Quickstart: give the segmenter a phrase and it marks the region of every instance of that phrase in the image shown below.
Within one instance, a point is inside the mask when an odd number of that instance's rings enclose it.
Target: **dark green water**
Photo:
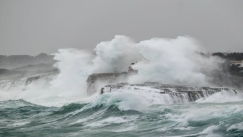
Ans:
[[[105,103],[102,101],[85,104],[71,104],[61,107],[45,107],[29,103],[23,100],[12,100],[0,102],[0,136],[3,137],[173,137],[179,137],[183,136],[188,137],[243,137],[243,102],[219,103],[192,103],[172,105],[152,105],[146,108],[139,110],[134,109],[125,110],[120,108],[122,101],[114,101],[111,103]]]

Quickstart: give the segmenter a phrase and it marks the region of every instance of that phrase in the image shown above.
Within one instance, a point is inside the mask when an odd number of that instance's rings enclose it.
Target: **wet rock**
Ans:
[[[191,87],[187,86],[171,85],[155,83],[146,82],[148,83],[140,84],[135,84],[121,83],[110,85],[103,86],[100,92],[102,94],[110,92],[114,92],[118,91],[122,92],[124,90],[122,89],[141,90],[147,90],[147,91],[151,90],[151,92],[156,92],[160,94],[167,95],[168,95],[172,98],[179,100],[185,100],[189,102],[192,102],[197,100],[201,98],[207,97],[214,94],[219,92],[226,91],[230,92],[234,94],[237,94],[237,91],[233,89],[221,87],[216,88],[210,87]]]
[[[99,90],[104,86],[108,84],[115,84],[117,83],[126,81],[126,80],[128,77],[129,73],[125,72],[121,72],[123,73],[99,73],[93,74],[89,76],[86,82],[87,82],[87,93],[90,94],[94,93],[98,90]]]

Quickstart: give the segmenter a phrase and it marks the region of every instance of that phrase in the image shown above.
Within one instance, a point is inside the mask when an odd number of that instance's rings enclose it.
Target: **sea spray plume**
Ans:
[[[96,53],[94,54],[85,50],[71,49],[61,49],[56,53],[54,58],[57,62],[55,66],[61,72],[57,75],[53,74],[54,79],[50,82],[51,86],[45,85],[42,89],[39,82],[29,84],[25,91],[10,93],[9,96],[13,98],[15,95],[17,99],[21,98],[34,103],[44,105],[57,105],[59,106],[63,104],[81,100],[82,98],[87,97],[86,82],[88,76],[94,73],[107,73],[105,72],[113,73],[127,71],[127,70],[131,63],[138,62],[132,67],[138,71],[138,75],[130,77],[128,83],[158,82],[165,84],[173,84],[177,85],[180,84],[192,86],[200,86],[205,85],[209,86],[210,80],[212,79],[211,74],[215,72],[214,70],[220,70],[219,65],[222,61],[218,58],[202,56],[198,51],[203,51],[200,46],[196,43],[194,39],[187,37],[179,37],[176,39],[162,39],[156,38],[149,40],[142,41],[136,44],[129,38],[125,36],[116,36],[114,39],[108,42],[103,42],[97,45],[95,49]],[[111,83],[102,81],[97,82],[98,87],[102,87]],[[112,79],[113,84],[120,83],[119,79],[115,80]],[[45,79],[40,81],[44,83],[47,81]],[[97,89],[97,94],[99,94],[100,88]]]
[[[125,36],[116,36],[112,41],[102,42],[96,46],[95,51],[95,56],[89,52],[84,50],[72,49],[61,49],[56,53],[54,58],[57,62],[55,67],[61,70],[56,79],[51,82],[52,86],[52,89],[58,90],[61,92],[57,94],[66,94],[70,95],[73,94],[73,96],[79,95],[85,98],[86,94],[86,88],[87,84],[86,81],[89,75],[96,73],[114,73],[127,71],[129,66],[134,62],[142,59],[142,55],[138,51],[134,42],[129,38]],[[99,85],[105,85],[109,83],[103,81],[99,81],[97,86],[100,87]]]
[[[195,40],[189,37],[179,37],[176,39],[166,39],[156,38],[149,40],[142,41],[136,45],[137,48],[146,60],[140,61],[133,66],[134,69],[138,70],[138,75],[130,77],[129,82],[133,83],[154,82],[159,82],[165,84],[179,84],[194,85],[199,86],[208,85],[208,79],[211,79],[205,74],[210,74],[214,69],[219,69],[218,64],[220,61],[215,58],[211,57],[209,58],[201,55],[197,52],[202,51],[202,49]]]
[[[65,49],[59,50],[59,53],[54,54],[57,61],[56,67],[60,70],[60,73],[55,80],[52,81],[52,87],[56,88],[60,88],[61,91],[75,92],[76,93],[82,92],[82,96],[86,94],[86,81],[89,75],[95,73],[114,73],[127,71],[131,63],[137,62],[134,67],[134,69],[138,70],[138,75],[130,77],[129,82],[131,83],[158,82],[166,84],[176,84],[199,85],[206,85],[209,78],[211,78],[206,76],[211,74],[212,70],[218,69],[218,60],[214,58],[206,58],[199,54],[198,51],[202,51],[201,47],[197,44],[195,40],[189,37],[179,37],[176,39],[163,39],[155,38],[150,40],[142,41],[136,44],[129,38],[125,36],[115,36],[115,38],[110,41],[102,42],[95,47],[95,56],[86,51],[74,49]],[[101,81],[96,83],[103,83],[100,85],[108,84]]]
[[[131,64],[135,62],[143,59],[142,54],[139,53],[137,48],[135,44],[129,37],[117,35],[113,40],[106,42],[102,42],[95,47],[97,48],[93,49],[96,51],[96,56],[94,60],[93,59],[94,67],[94,72],[100,73],[102,72],[103,73],[107,72],[108,73],[120,72],[124,72],[128,70],[128,68]]]
[[[101,73],[99,74],[95,74],[90,76],[87,81],[88,86],[87,91],[90,95],[98,91],[100,91],[100,88],[108,84],[115,84],[121,82],[125,82],[127,77],[127,74],[125,73],[128,69],[131,64],[135,62],[143,59],[142,55],[139,53],[134,42],[129,38],[125,36],[120,36],[116,35],[115,38],[110,41],[104,42],[99,43],[94,50],[95,50],[96,54],[96,57],[92,60],[93,64],[93,73]],[[124,73],[121,75],[116,75],[114,74],[119,74],[117,73]],[[108,74],[101,74],[103,73],[110,73]]]
[[[127,71],[127,70],[131,63],[138,62],[132,67],[138,71],[138,75],[130,77],[128,82],[133,83],[154,82],[158,82],[166,84],[175,84],[198,85],[207,85],[210,78],[208,76],[213,70],[218,69],[218,60],[214,58],[208,58],[199,54],[198,51],[202,51],[201,47],[197,44],[194,39],[187,37],[179,37],[176,39],[154,39],[143,41],[136,44],[129,38],[125,36],[116,36],[113,40],[106,42],[102,42],[96,46],[94,55],[87,51],[75,49],[61,49],[55,55],[54,59],[59,62],[55,65],[60,71],[56,79],[51,82],[51,88],[55,93],[57,95],[66,97],[74,97],[81,98],[86,97],[86,88],[87,84],[86,81],[89,75],[96,73],[114,73]],[[111,83],[102,82],[97,82],[97,88]]]
[[[60,71],[56,79],[55,79],[51,82],[52,86],[52,88],[58,90],[63,94],[65,94],[65,95],[70,93],[71,96],[78,96],[82,97],[86,96],[86,80],[88,76],[92,73],[92,65],[91,61],[93,58],[92,54],[87,51],[74,49],[61,49],[57,51],[59,52],[54,54],[55,55],[54,59],[58,61],[55,65]]]

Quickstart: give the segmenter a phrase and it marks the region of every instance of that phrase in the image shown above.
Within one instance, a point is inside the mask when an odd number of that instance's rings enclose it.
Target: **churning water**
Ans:
[[[104,94],[99,97],[95,102],[89,103],[75,103],[60,107],[46,107],[32,104],[23,100],[14,100],[4,101],[0,103],[0,135],[4,137],[11,136],[9,137],[16,136],[21,137],[30,136],[62,137],[60,136],[81,137],[96,137],[105,136],[109,137],[120,136],[134,137],[138,136],[151,137],[156,137],[160,136],[164,137],[171,136],[176,136],[201,137],[210,136],[215,137],[219,136],[234,137],[232,136],[239,137],[243,136],[243,114],[242,101],[222,103],[191,103],[167,105],[167,104],[140,106],[140,101],[136,102],[133,97],[126,96],[122,97],[114,95]]]
[[[191,86],[215,86],[210,83],[211,75],[214,71],[220,69],[218,65],[222,60],[215,58],[206,58],[201,56],[196,52],[202,50],[191,38],[181,37],[172,40],[168,39],[154,39],[143,41],[136,43],[129,38],[124,36],[117,36],[112,41],[99,43],[95,49],[96,55],[91,54],[83,51],[72,49],[64,49],[55,54],[55,58],[58,62],[55,66],[60,70],[60,74],[50,74],[43,76],[37,80],[31,81],[25,77],[0,80],[0,136],[5,137],[113,137],[208,137],[243,137],[243,97],[240,90],[237,95],[226,91],[219,92],[192,102],[186,100],[176,101],[179,99],[164,95],[147,88],[143,88],[143,90],[126,89],[122,89],[100,95],[98,92],[90,96],[86,92],[87,78],[90,74],[97,73],[116,73],[126,71],[131,63],[138,62],[132,67],[138,71],[138,74],[131,77],[126,81],[130,83],[157,82],[165,84],[179,84]]]

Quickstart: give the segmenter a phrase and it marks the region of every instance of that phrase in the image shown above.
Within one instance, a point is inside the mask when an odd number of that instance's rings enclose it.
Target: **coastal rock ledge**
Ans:
[[[171,98],[169,99],[174,101],[172,102],[174,103],[193,102],[201,98],[204,98],[212,95],[219,92],[226,92],[233,95],[239,94],[240,93],[236,90],[230,88],[216,87],[215,88],[211,87],[190,87],[186,86],[170,85],[156,83],[149,82],[142,84],[136,84],[120,83],[111,85],[107,85],[101,88],[100,93],[103,94],[113,92],[133,91],[141,93],[144,92],[156,93],[161,96],[163,96],[167,98]]]

